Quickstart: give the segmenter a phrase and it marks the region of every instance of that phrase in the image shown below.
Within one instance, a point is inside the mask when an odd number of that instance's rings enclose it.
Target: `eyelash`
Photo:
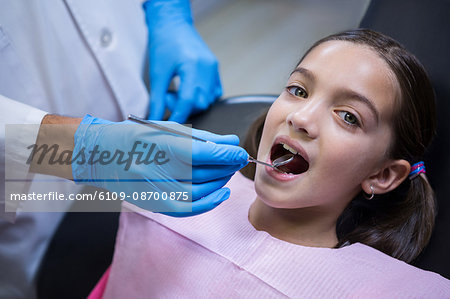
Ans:
[[[357,117],[354,114],[347,111],[337,111],[336,114],[343,120],[346,125],[352,128],[357,127],[361,127],[361,124]],[[350,115],[355,118],[355,123],[348,122],[345,118],[346,115]],[[341,115],[342,112],[344,115],[345,116],[341,117],[340,113]]]
[[[351,128],[361,127],[361,124],[359,120],[354,114],[347,111],[341,111],[341,110],[336,112],[339,117],[343,120],[345,125]],[[308,94],[305,89],[299,86],[295,85],[291,85],[286,87],[287,92],[296,97],[307,98],[308,98]],[[345,115],[350,115],[355,118],[355,123],[351,123],[345,120]],[[296,94],[296,90],[301,91],[305,94],[303,95],[298,95]],[[343,117],[340,116],[340,113],[344,113]]]
[[[293,85],[291,85],[286,87],[287,92],[296,97],[307,98],[308,98],[308,94],[305,89],[299,86]],[[294,90],[293,92],[292,89],[295,89],[304,93],[304,96],[296,94]]]

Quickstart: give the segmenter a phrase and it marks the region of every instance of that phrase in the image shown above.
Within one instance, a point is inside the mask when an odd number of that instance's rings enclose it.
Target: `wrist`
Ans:
[[[154,26],[160,22],[172,22],[181,20],[190,24],[193,24],[193,22],[189,0],[147,0],[142,2],[142,6],[145,12],[147,24],[149,27]]]
[[[72,179],[72,171],[70,162],[74,145],[74,135],[77,128],[81,121],[81,118],[75,118],[48,114],[42,119],[35,145],[31,156],[30,167],[30,172],[46,174],[69,179]]]
[[[99,118],[97,118],[87,114],[80,122],[73,136],[74,145],[73,150],[73,160],[71,164],[71,172],[73,180],[78,183],[82,183],[88,181],[92,178],[92,170],[89,164],[84,161],[83,155],[93,151],[98,139],[99,130],[101,130],[102,125],[107,125],[113,123],[113,122]]]

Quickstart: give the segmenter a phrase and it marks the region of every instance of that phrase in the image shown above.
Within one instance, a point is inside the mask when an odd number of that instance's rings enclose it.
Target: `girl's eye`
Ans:
[[[297,97],[306,98],[308,97],[306,90],[301,87],[297,86],[288,86],[287,89],[288,92],[293,95]]]
[[[359,126],[359,122],[356,116],[353,114],[349,112],[345,111],[338,111],[337,113],[347,124],[355,126]]]

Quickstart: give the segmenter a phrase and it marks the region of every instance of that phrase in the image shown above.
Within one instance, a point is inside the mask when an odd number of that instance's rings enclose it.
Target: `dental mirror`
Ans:
[[[294,159],[294,154],[287,154],[274,160],[271,164],[257,160],[254,158],[250,156],[249,157],[248,161],[250,162],[257,163],[271,167],[277,170],[278,171],[282,171],[277,168],[279,167],[286,164],[290,162]]]
[[[283,165],[287,164],[293,160],[294,158],[294,154],[285,154],[287,155],[283,155],[283,156],[276,159],[272,162],[273,167],[276,168]]]

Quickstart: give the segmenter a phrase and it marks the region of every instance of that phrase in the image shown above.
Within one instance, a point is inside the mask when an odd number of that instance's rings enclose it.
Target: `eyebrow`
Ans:
[[[307,69],[301,67],[298,67],[289,75],[293,76],[292,75],[297,72],[304,75],[305,77],[311,81],[316,81],[315,77],[313,73]]]
[[[352,90],[346,89],[344,89],[340,92],[342,97],[348,98],[359,101],[365,104],[371,111],[375,116],[376,118],[377,124],[379,119],[379,114],[375,106],[371,100],[364,96]],[[302,67],[298,67],[293,71],[292,71],[291,75],[295,73],[299,73],[303,75],[309,80],[315,82],[316,80],[314,73],[313,73],[309,70]]]
[[[345,89],[341,91],[341,96],[347,98],[359,101],[365,104],[371,111],[375,116],[377,124],[379,119],[379,114],[375,106],[371,100],[364,96],[354,91],[346,89]]]

